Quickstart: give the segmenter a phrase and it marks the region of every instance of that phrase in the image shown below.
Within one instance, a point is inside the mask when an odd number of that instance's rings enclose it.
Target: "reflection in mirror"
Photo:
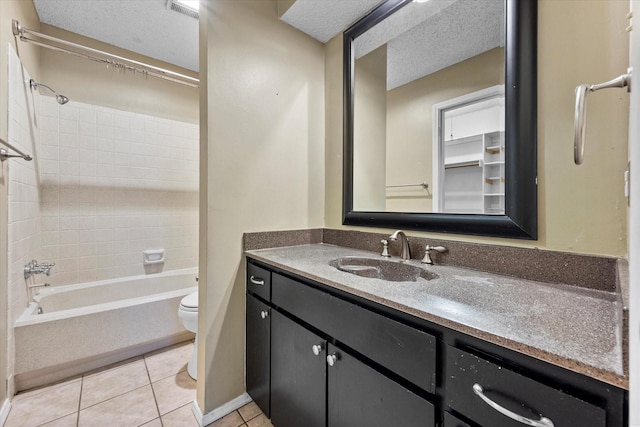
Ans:
[[[433,142],[434,210],[440,212],[467,213],[504,215],[505,189],[504,100],[504,85],[500,85],[437,104],[433,106],[434,127]]]
[[[434,212],[492,214],[504,214],[504,101],[500,111],[487,99],[497,97],[477,94],[505,84],[504,49],[504,0],[439,0],[422,3],[411,2],[353,39],[354,70],[353,161],[353,210],[358,211],[391,212]],[[486,120],[487,114],[492,116],[491,123]]]
[[[350,225],[529,239],[537,239],[537,146],[536,142],[537,88],[537,0],[441,0],[418,3],[411,0],[387,0],[344,32],[344,129],[343,224]],[[503,93],[488,103],[501,104],[502,111],[491,117],[492,125],[458,139],[462,117],[469,124],[468,110],[494,109],[477,96],[494,88]],[[447,164],[452,140],[482,136],[482,150],[475,152],[475,163],[454,168]],[[474,196],[460,197],[470,191]],[[453,121],[453,139],[450,126]]]

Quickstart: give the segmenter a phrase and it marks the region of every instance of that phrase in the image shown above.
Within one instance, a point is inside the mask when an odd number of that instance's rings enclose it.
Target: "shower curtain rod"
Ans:
[[[28,154],[23,153],[23,152],[15,147],[4,140],[0,138],[0,143],[4,145],[8,148],[19,154],[10,154],[6,149],[0,147],[0,161],[4,161],[10,158],[14,158],[16,157],[21,158],[27,161],[31,161],[32,157]]]
[[[199,79],[134,60],[57,38],[36,32],[21,26],[15,18],[12,22],[12,29],[14,36],[18,36],[21,41],[32,43],[36,45],[86,59],[106,64],[120,70],[126,70],[178,83],[192,87],[198,87],[199,83]],[[44,41],[29,38],[24,34],[29,34],[45,40],[68,46],[75,49],[81,50],[106,57],[102,58],[79,52],[50,44]]]

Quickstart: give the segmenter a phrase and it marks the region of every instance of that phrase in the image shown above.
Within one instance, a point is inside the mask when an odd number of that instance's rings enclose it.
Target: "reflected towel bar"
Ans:
[[[428,183],[424,182],[416,184],[392,185],[386,186],[386,188],[391,188],[410,187],[414,187],[419,186],[423,187],[423,189],[427,190],[429,186]]]

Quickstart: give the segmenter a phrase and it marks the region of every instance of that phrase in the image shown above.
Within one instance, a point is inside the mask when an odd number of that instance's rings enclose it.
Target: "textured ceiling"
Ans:
[[[343,31],[359,18],[382,2],[381,0],[297,0],[283,15],[281,19],[296,28],[308,34],[323,43],[325,43],[337,34]]]
[[[423,22],[391,40],[388,44],[388,78],[387,89],[390,90],[422,77],[500,46],[504,46],[504,2],[500,0],[477,0],[471,1],[458,1],[430,16]],[[413,9],[432,3],[440,3],[432,1],[428,3],[412,3]]]
[[[504,0],[432,0],[425,3],[410,3],[357,39],[355,43],[356,57],[359,57],[388,42],[388,90],[392,89],[408,82],[499,46],[504,46]],[[198,71],[198,20],[166,9],[166,0],[34,0],[41,22],[48,24],[195,71]],[[345,29],[378,5],[382,0],[296,0],[283,16],[282,20],[324,43]]]
[[[48,24],[157,59],[195,71],[198,71],[198,20],[167,9],[165,0],[33,0],[41,22]]]

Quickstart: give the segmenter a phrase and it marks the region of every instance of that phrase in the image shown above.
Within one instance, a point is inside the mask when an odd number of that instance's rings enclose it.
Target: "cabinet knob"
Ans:
[[[269,316],[269,312],[266,310],[262,310],[260,313],[260,315],[262,319],[265,319]]]
[[[318,356],[322,352],[323,348],[322,344],[317,344],[312,346],[312,351],[314,355]]]
[[[336,355],[334,354],[330,355],[328,355],[326,359],[329,366],[334,366],[338,359]]]

